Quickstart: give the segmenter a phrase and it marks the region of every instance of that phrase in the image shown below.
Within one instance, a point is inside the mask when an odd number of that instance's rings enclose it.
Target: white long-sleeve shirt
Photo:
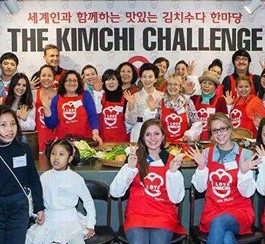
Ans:
[[[261,195],[265,196],[265,157],[262,157],[262,162],[259,164],[258,169],[259,175],[258,173],[256,184],[257,190]]]
[[[114,197],[122,197],[126,192],[129,187],[133,181],[138,172],[138,168],[131,168],[126,164],[125,164],[118,173],[112,182],[110,186],[110,194]],[[177,203],[181,202],[184,197],[185,194],[184,179],[180,171],[178,169],[177,171],[173,173],[168,170],[166,173],[166,188],[170,201],[176,204]]]

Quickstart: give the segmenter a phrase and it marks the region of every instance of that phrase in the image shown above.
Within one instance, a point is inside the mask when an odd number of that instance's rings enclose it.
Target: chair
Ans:
[[[117,238],[119,243],[128,243],[128,241],[125,234],[123,224],[123,210],[122,205],[123,201],[127,200],[129,196],[129,190],[127,190],[126,194],[122,197],[118,198],[118,206],[119,224],[119,228],[117,234],[116,232],[116,236]],[[175,233],[172,239],[171,244],[178,243],[180,243],[187,238],[187,235],[182,235]],[[178,207],[178,215],[180,220],[181,220],[182,214],[182,203],[181,203],[177,205]]]
[[[98,181],[92,180],[85,180],[85,182],[90,192],[92,197],[94,200],[98,200],[106,202],[107,207],[106,218],[106,225],[102,226],[95,226],[95,235],[93,238],[89,239],[86,240],[86,243],[91,244],[100,244],[109,243],[113,241],[114,241],[115,235],[113,230],[111,226],[110,227],[111,215],[111,198],[109,192],[109,186],[104,183]]]
[[[199,230],[199,226],[197,226],[196,227],[194,218],[195,214],[195,204],[196,200],[205,198],[205,193],[207,192],[200,193],[195,189],[194,185],[191,185],[190,190],[190,236],[189,243],[206,243],[207,241],[207,233],[205,233]],[[254,243],[258,243],[262,241],[264,237],[263,232],[258,228],[254,226],[252,230],[253,232],[252,234],[240,235],[236,235],[237,241],[240,244]]]

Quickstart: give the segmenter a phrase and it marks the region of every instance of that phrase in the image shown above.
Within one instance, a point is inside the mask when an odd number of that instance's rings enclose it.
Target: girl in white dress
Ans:
[[[41,225],[35,224],[28,230],[26,244],[33,243],[43,243],[47,244],[56,242],[62,244],[66,243],[71,244],[78,244],[85,243],[84,238],[92,238],[95,234],[94,227],[96,223],[96,215],[94,203],[92,198],[83,178],[69,168],[69,164],[76,161],[76,153],[74,148],[71,143],[66,140],[56,140],[47,151],[47,156],[50,160],[52,168],[41,175],[41,181],[43,189],[43,194],[45,210],[45,222]],[[86,217],[77,212],[76,206],[78,202],[79,196],[83,202],[83,205],[86,211]]]

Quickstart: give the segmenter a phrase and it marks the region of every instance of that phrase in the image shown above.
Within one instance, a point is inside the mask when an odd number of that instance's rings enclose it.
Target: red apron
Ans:
[[[251,119],[247,116],[246,111],[247,103],[256,96],[254,95],[250,95],[243,104],[238,105],[237,103],[238,101],[238,99],[237,99],[233,108],[230,112],[230,117],[234,128],[242,128],[247,129],[251,131],[253,135],[253,136],[251,137],[256,138],[257,134],[257,130],[253,122],[253,119]]]
[[[87,111],[85,109],[83,103],[83,95],[81,95],[74,97],[63,97],[59,95],[58,100],[57,108],[58,112],[58,117],[59,123],[56,128],[55,134],[60,138],[64,138],[67,134],[70,134],[75,137],[86,138],[92,138],[92,133],[90,127]]]
[[[166,134],[166,140],[173,143],[177,144],[184,134],[185,131],[188,130],[188,120],[186,110],[186,108],[184,108],[182,113],[178,114],[175,110],[168,108],[165,105],[164,98],[161,102],[161,118],[162,124]]]
[[[210,115],[215,113],[216,111],[216,107],[219,97],[215,95],[214,100],[212,104],[201,104],[201,96],[198,96],[195,102],[195,109],[196,107],[198,117],[201,122],[203,126],[203,128],[202,132],[200,136],[200,140],[203,141],[207,141],[210,139],[210,135],[208,131],[208,120]]]
[[[229,170],[226,171],[223,164],[216,162],[212,161],[213,155],[213,147],[209,147],[208,163],[209,173],[207,186],[207,190],[205,198],[205,202],[202,213],[199,227],[201,231],[205,232],[209,232],[210,228],[210,224],[213,219],[223,214],[228,214],[233,216],[238,221],[239,225],[239,233],[242,234],[252,233],[251,228],[254,223],[254,212],[251,200],[252,199],[243,197],[239,192],[237,188],[237,184],[238,180],[237,175],[239,170],[239,166],[235,169]],[[237,154],[235,160],[238,166],[239,164],[239,160],[242,148],[239,149],[239,154]]]
[[[126,132],[125,119],[123,111],[125,104],[125,99],[122,95],[122,98],[120,102],[112,102],[106,101],[106,98],[105,93],[102,98],[102,112],[100,115],[100,136],[104,142],[125,142],[127,141]]]
[[[46,147],[45,142],[48,140],[54,140],[55,135],[53,130],[48,128],[45,124],[44,121],[44,108],[42,105],[42,103],[40,97],[40,89],[38,89],[36,95],[36,128],[38,132],[39,150],[40,151],[45,151]]]
[[[229,75],[230,81],[230,88],[231,86],[230,90],[232,91],[232,96],[235,98],[239,97],[238,96],[237,92],[236,91],[236,79],[232,76],[234,75]],[[256,93],[253,80],[253,74],[249,74],[249,77],[251,81],[251,94],[255,94],[256,96]]]
[[[185,229],[180,225],[178,215],[177,209],[176,205],[169,200],[166,189],[166,173],[168,169],[169,164],[173,157],[170,154],[167,164],[164,166],[159,167],[149,166],[149,172],[144,179],[145,187],[141,182],[139,172],[135,177],[131,185],[130,191],[130,195],[128,200],[126,209],[125,216],[124,230],[126,231],[131,228],[141,227],[144,228],[160,228],[167,229],[174,232],[181,234],[186,234]]]
[[[263,231],[264,233],[265,231],[265,206],[264,206],[262,215],[261,219],[261,223]]]

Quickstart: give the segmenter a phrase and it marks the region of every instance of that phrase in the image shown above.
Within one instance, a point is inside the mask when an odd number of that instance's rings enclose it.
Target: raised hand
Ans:
[[[137,147],[130,144],[130,153],[128,159],[128,167],[131,168],[136,168],[137,162],[138,162],[138,158],[136,154]]]
[[[39,76],[38,78],[37,76],[33,78],[30,82],[31,91],[32,90],[36,90],[39,84],[40,84],[40,81]]]
[[[20,107],[20,108],[17,112],[19,118],[20,118],[24,121],[26,121],[29,113],[30,111],[27,105],[23,105],[21,106]]]
[[[256,146],[256,155],[260,158],[264,157],[265,155],[265,147],[262,145],[258,146]]]
[[[179,169],[183,160],[183,157],[187,155],[185,154],[177,154],[172,160],[170,163],[169,168],[170,172],[174,173],[175,172]]]
[[[193,61],[189,61],[188,64],[187,71],[188,75],[193,75],[195,70],[196,64],[195,60],[191,60]]]
[[[95,91],[101,91],[103,86],[103,83],[101,79],[99,78],[94,82],[93,87]]]
[[[259,62],[262,69],[265,69],[265,61],[261,61],[261,59]]]
[[[182,87],[183,89],[185,94],[190,95],[191,95],[196,91],[195,87],[195,83],[188,81],[185,79],[183,79],[182,82]]]
[[[232,91],[227,90],[223,96],[225,100],[227,105],[232,105],[234,102],[234,96],[232,96]]]
[[[250,160],[245,160],[239,164],[239,167],[242,174],[246,174],[249,170],[253,170],[258,168],[258,166],[261,162],[261,159],[259,158],[255,160],[253,159],[258,155],[255,153]]]
[[[189,157],[193,159],[197,164],[199,169],[203,169],[205,167],[206,163],[206,159],[200,151],[197,146],[198,145],[195,145],[195,149],[194,150],[191,146],[190,149],[188,151]]]
[[[136,98],[134,94],[131,94],[131,92],[127,90],[126,89],[123,93],[123,95],[128,102],[129,104],[129,110],[133,110],[136,102]]]

